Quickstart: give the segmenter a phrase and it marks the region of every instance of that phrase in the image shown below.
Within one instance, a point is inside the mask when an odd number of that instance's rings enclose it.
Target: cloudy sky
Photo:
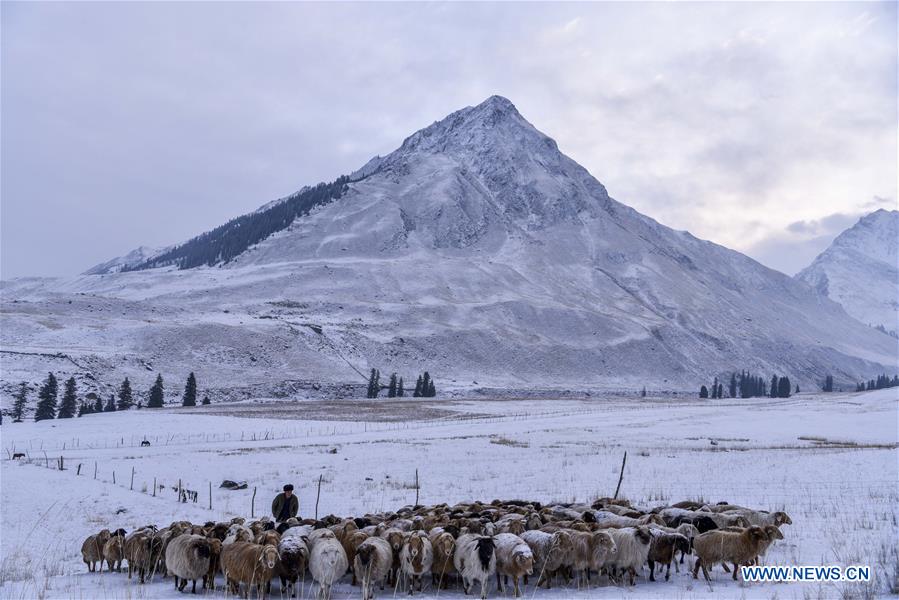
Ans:
[[[612,196],[665,224],[745,252],[765,264],[791,274],[809,262],[839,232],[867,211],[897,207],[897,7],[896,3],[502,4],[16,3],[2,5],[2,160],[0,276],[69,275],[140,245],[160,246],[176,243],[303,186],[350,172],[375,155],[391,151],[409,134],[457,109],[498,93],[512,99],[522,114],[605,184]]]

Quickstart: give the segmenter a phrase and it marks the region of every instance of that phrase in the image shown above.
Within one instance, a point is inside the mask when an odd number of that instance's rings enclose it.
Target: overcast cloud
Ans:
[[[750,254],[764,264],[793,274],[865,211],[897,207],[897,7],[896,3],[504,4],[2,3],[2,10],[2,252],[2,277],[73,274],[140,245],[160,246],[176,243],[303,186],[353,171],[374,155],[393,151],[407,135],[459,108],[499,93],[511,99],[528,119],[606,185],[612,196],[665,224]]]

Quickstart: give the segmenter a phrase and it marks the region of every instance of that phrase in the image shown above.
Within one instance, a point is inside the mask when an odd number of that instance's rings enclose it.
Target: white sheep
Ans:
[[[210,541],[202,535],[182,534],[171,539],[165,548],[165,560],[166,570],[173,575],[176,589],[183,592],[188,580],[192,580],[192,593],[196,593],[196,583],[198,579],[202,580],[209,570],[211,552]]]
[[[616,545],[614,552],[610,552],[606,562],[606,566],[610,574],[610,578],[617,579],[619,575],[626,572],[630,574],[630,584],[634,585],[637,571],[647,562],[650,547],[651,537],[650,529],[644,527],[630,528],[614,528],[606,530]]]
[[[463,583],[463,590],[468,594],[474,581],[479,581],[481,585],[481,599],[485,600],[487,596],[487,586],[490,578],[496,569],[496,558],[494,541],[490,537],[473,534],[462,534],[456,541],[456,547],[454,555],[454,567],[460,573]]]
[[[377,583],[382,590],[385,581],[393,565],[393,552],[389,543],[381,537],[369,537],[362,542],[356,550],[353,567],[355,575],[361,584],[363,600],[371,600],[374,596],[374,587]]]
[[[320,585],[318,597],[324,599],[330,598],[331,586],[346,573],[348,566],[348,560],[343,547],[332,531],[325,529],[319,529],[311,533],[309,537],[309,569],[313,579]]]
[[[533,571],[534,561],[533,552],[525,541],[520,537],[512,533],[500,533],[493,537],[495,543],[497,583],[500,592],[505,592],[501,576],[507,578],[512,576],[515,597],[520,597],[519,577],[531,575]]]
[[[538,530],[530,530],[524,532],[520,537],[526,542],[533,552],[535,563],[534,569],[538,574],[538,580],[537,585],[545,585],[547,589],[551,588],[553,574],[561,567],[569,563],[573,547],[572,541],[569,531],[561,530],[550,533]]]

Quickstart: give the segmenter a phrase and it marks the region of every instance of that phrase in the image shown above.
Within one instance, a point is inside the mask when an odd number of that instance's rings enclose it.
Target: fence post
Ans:
[[[80,462],[77,466],[76,475],[80,475],[80,472],[82,465]]]
[[[180,478],[179,477],[178,486],[178,502],[181,502],[182,492],[182,482]]]
[[[315,511],[315,519],[318,520],[318,511],[320,495],[322,479],[323,475],[320,474],[318,482],[317,494],[316,498]]]
[[[156,492],[157,486],[156,477],[154,477],[153,480],[153,491],[152,496],[154,497],[156,496]]]
[[[419,492],[420,488],[419,479],[418,469],[416,467],[415,474],[415,485],[416,493],[415,506],[419,506]]]
[[[131,475],[130,486],[130,490],[133,491],[133,483],[135,471],[135,469],[132,465]]]
[[[212,491],[211,480],[209,483],[209,510],[212,510]]]
[[[255,498],[257,490],[257,489],[254,485],[253,494],[251,500],[251,518],[254,518],[254,510]]]
[[[625,450],[622,462],[620,474],[618,482],[613,499],[617,499],[618,494],[620,489],[623,478],[627,455],[627,453]]]
[[[95,460],[95,466],[93,479],[96,480],[97,474],[97,463]]]
[[[113,484],[117,484],[116,483],[115,471],[112,471],[112,480]]]

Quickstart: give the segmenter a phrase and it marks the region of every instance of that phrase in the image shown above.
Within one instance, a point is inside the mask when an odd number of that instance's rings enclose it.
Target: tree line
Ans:
[[[434,382],[429,373],[426,371],[418,376],[412,397],[436,397],[436,390]],[[406,393],[403,378],[394,373],[391,374],[387,388],[387,398],[401,397],[405,397]],[[371,399],[379,397],[382,386],[380,380],[380,370],[372,368],[370,372],[367,389],[366,397]]]
[[[296,218],[307,214],[314,208],[341,197],[351,181],[348,176],[342,176],[330,183],[322,183],[310,188],[305,188],[264,211],[254,212],[235,218],[216,228],[193,238],[159,255],[123,270],[139,270],[174,265],[182,269],[226,263],[274,233],[287,228]]]
[[[763,376],[756,375],[744,370],[739,373],[732,372],[727,389],[731,398],[773,397],[782,398],[789,398],[791,394],[801,392],[798,383],[794,388],[788,376],[780,377],[774,374],[769,381]],[[724,385],[716,376],[710,388],[702,384],[699,393],[699,397],[716,399],[726,397]]]
[[[140,409],[144,407],[143,401],[135,399],[130,380],[126,377],[119,386],[116,394],[111,394],[106,402],[99,396],[89,394],[79,401],[77,383],[74,376],[65,381],[61,401],[58,396],[58,381],[55,375],[51,372],[39,387],[37,404],[34,415],[34,421],[80,417],[88,414],[128,410],[133,408]],[[14,397],[14,401],[11,413],[14,422],[21,422],[27,409],[28,401],[28,385],[23,381]],[[161,374],[158,374],[156,380],[147,393],[146,408],[162,408],[165,402],[164,382]],[[195,375],[192,371],[188,376],[182,395],[182,406],[190,407],[197,405],[198,388]],[[200,403],[206,405],[212,401],[205,395]]]
[[[894,375],[891,379],[887,374],[883,374],[874,379],[864,382],[859,382],[856,387],[856,391],[868,391],[887,388],[895,387],[899,386],[899,375]]]

